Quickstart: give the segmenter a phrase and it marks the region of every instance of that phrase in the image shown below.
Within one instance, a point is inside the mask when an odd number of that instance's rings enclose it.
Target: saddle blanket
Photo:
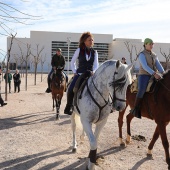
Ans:
[[[138,79],[135,79],[131,85],[130,89],[131,91],[131,93],[137,93],[138,91]],[[148,84],[146,91],[147,92],[151,92],[151,88],[154,82],[154,78],[152,77],[151,77]]]

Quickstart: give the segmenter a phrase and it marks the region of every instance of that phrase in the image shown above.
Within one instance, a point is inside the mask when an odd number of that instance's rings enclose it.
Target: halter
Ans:
[[[111,85],[112,85],[114,89],[114,93],[113,98],[109,92],[109,95],[112,101],[111,104],[114,104],[116,100],[124,102],[126,102],[126,100],[117,98],[116,95],[115,91],[116,92],[118,89],[120,92],[124,86],[126,82],[127,78],[126,80],[125,74],[122,78],[115,81],[115,75],[118,74],[116,71],[114,73],[113,82],[109,83],[111,87]],[[87,85],[87,90],[94,103],[99,107],[99,115],[98,119],[95,123],[99,121],[101,114],[102,109],[109,103],[109,98],[108,101],[103,97],[101,93],[97,88],[95,84],[94,85],[93,76],[92,78],[92,83],[94,87],[103,99],[105,103],[103,106],[100,106],[91,93],[91,92],[88,85],[88,81],[87,80],[86,87]],[[118,86],[119,84],[119,88]],[[117,85],[117,89],[116,88]]]
[[[126,100],[122,99],[116,97],[116,91],[119,90],[117,91],[122,91],[122,89],[124,86],[127,80],[125,74],[121,79],[115,80],[115,75],[118,74],[116,71],[114,73],[113,82],[109,83],[110,86],[113,86],[114,91],[113,98],[110,94],[110,96],[112,100],[113,105],[114,104],[116,100],[124,102],[126,102]],[[117,86],[117,90],[116,88]]]

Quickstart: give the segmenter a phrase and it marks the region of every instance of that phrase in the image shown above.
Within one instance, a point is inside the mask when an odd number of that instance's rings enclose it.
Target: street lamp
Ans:
[[[69,50],[71,42],[71,38],[69,37],[67,37],[68,50],[68,61],[67,74],[69,74]]]

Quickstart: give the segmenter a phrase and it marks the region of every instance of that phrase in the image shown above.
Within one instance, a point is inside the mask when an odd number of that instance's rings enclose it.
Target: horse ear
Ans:
[[[120,65],[120,60],[117,60],[116,64],[116,68],[118,68]]]
[[[133,63],[129,65],[128,66],[126,69],[127,72],[129,70],[133,67],[134,63]]]

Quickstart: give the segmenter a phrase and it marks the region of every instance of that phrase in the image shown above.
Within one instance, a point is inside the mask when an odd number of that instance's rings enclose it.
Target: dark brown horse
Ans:
[[[148,155],[152,155],[152,150],[155,143],[159,137],[159,135],[160,135],[165,152],[166,160],[166,161],[168,165],[168,169],[170,169],[170,162],[169,147],[169,143],[167,138],[166,127],[168,124],[170,120],[170,108],[169,110],[170,104],[170,70],[163,75],[163,79],[157,82],[156,86],[156,90],[152,93],[145,93],[141,107],[141,111],[142,117],[145,117],[151,119],[155,121],[157,125],[151,141],[148,147]],[[122,135],[123,117],[126,109],[128,105],[132,108],[134,107],[134,103],[136,95],[135,93],[131,93],[130,90],[130,85],[127,89],[127,105],[124,111],[120,112],[119,113],[118,123],[119,127],[119,134],[120,144],[124,144],[122,141]],[[130,113],[126,116],[127,124],[127,137],[126,142],[129,143],[131,138],[131,134],[130,127],[131,120],[135,117]]]
[[[62,72],[62,69],[57,69],[55,74],[53,74],[52,79],[51,88],[52,92],[53,106],[53,111],[56,106],[56,117],[57,121],[59,119],[60,109],[61,102],[64,92],[66,89],[66,80],[65,76]]]

